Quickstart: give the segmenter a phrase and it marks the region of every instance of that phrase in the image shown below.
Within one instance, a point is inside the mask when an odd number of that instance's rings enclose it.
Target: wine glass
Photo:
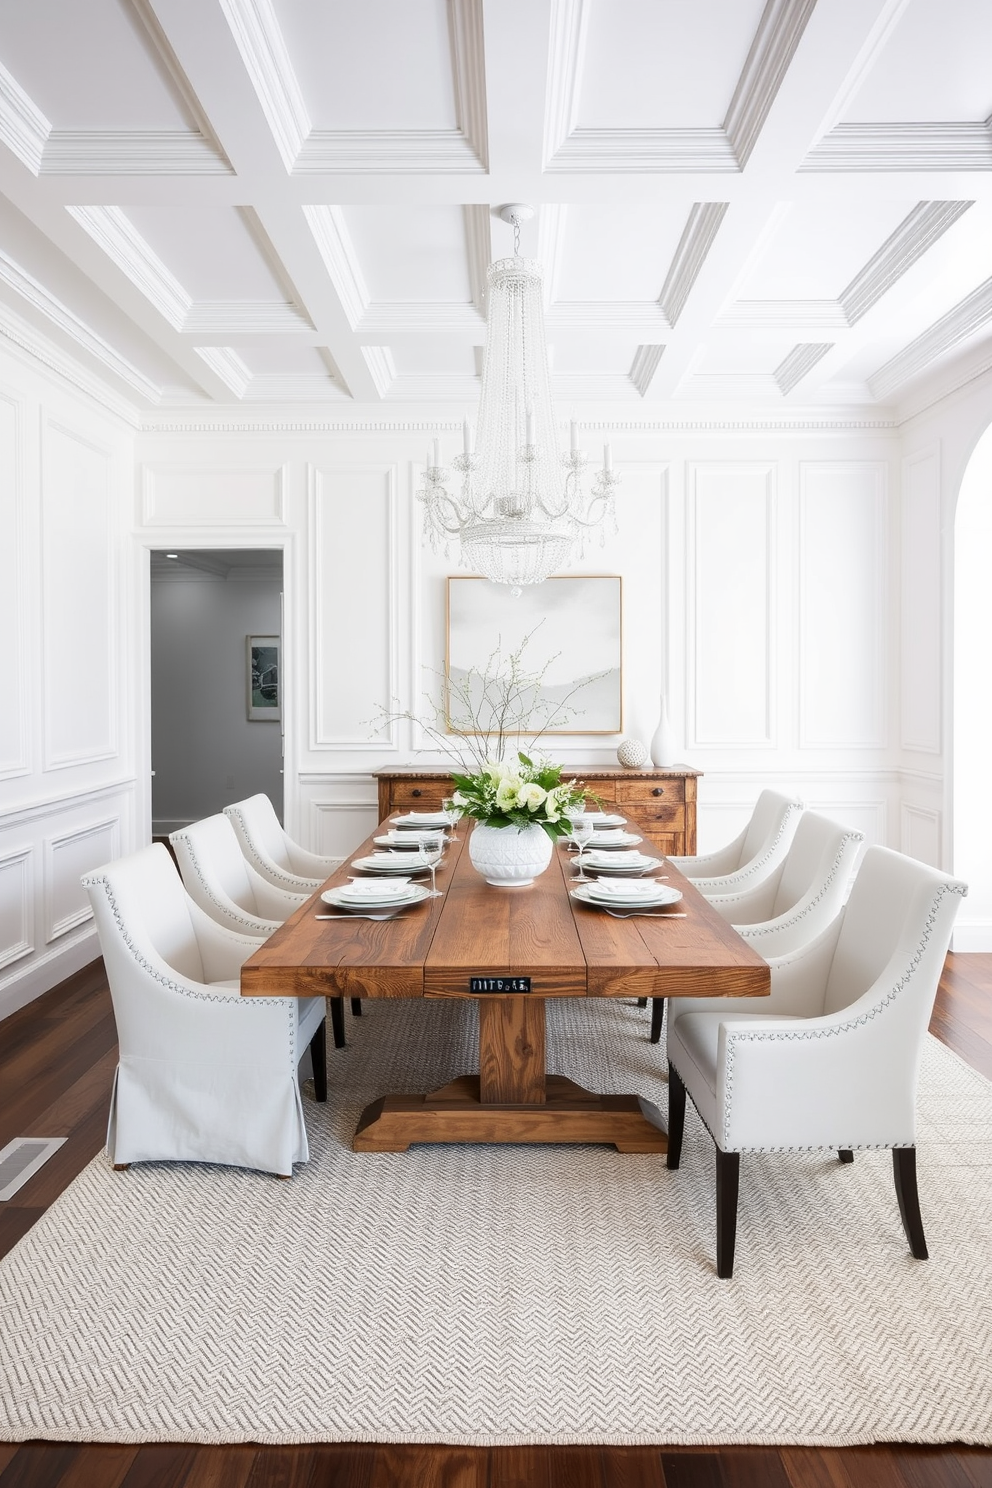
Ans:
[[[442,810],[447,820],[448,825],[451,830],[450,841],[454,842],[458,840],[455,834],[454,829],[457,822],[460,818],[460,813],[453,797],[448,796],[442,800]]]
[[[594,827],[592,822],[586,818],[572,821],[572,837],[577,849],[577,860],[578,870],[577,878],[581,881],[588,881],[588,876],[584,873],[583,859],[585,850],[594,836]]]
[[[441,897],[441,892],[436,889],[436,866],[442,860],[443,852],[441,848],[433,846],[429,849],[425,840],[420,840],[418,844],[419,850],[419,858],[428,867],[431,878],[431,897]]]

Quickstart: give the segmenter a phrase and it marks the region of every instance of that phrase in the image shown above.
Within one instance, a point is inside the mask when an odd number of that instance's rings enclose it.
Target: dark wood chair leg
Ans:
[[[893,1169],[896,1193],[901,1217],[912,1255],[917,1259],[924,1260],[929,1259],[919,1204],[916,1164],[916,1147],[892,1148]]]
[[[735,1250],[739,1181],[740,1154],[716,1149],[717,1273],[720,1279],[732,1278]]]
[[[853,1163],[854,1159],[853,1151],[848,1149],[838,1149],[838,1155],[839,1161],[843,1164]]]
[[[131,1165],[128,1162],[123,1164],[112,1164],[113,1171],[118,1172],[128,1171]]]
[[[648,1004],[648,998],[643,997],[637,999],[637,1003],[636,1005],[640,1008],[646,1008]]]
[[[353,1016],[358,1017],[362,1016],[362,1010],[361,999],[357,998],[351,998],[351,1011]]]
[[[321,1022],[312,1039],[309,1046],[313,1065],[315,1100],[322,1103],[327,1101],[326,1024],[326,1018]]]
[[[335,1048],[339,1049],[345,1046],[345,1039],[343,1005],[343,999],[339,996],[327,998],[331,1019],[333,1040]]]
[[[665,998],[655,996],[652,1000],[650,1041],[654,1044],[659,1044],[663,1023],[665,1007]]]
[[[670,1064],[669,1069],[669,1102],[667,1167],[671,1170],[679,1169],[683,1137],[686,1102],[685,1087],[677,1071]]]

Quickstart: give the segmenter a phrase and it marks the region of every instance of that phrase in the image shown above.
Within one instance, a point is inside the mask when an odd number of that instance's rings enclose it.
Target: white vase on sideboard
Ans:
[[[678,761],[679,746],[669,718],[666,694],[660,695],[660,711],[659,720],[650,745],[650,755],[653,765],[660,768],[675,765]]]

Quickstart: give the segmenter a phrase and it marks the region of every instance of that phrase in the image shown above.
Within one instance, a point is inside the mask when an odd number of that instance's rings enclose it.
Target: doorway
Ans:
[[[281,550],[240,549],[236,550],[168,549],[150,554],[150,592],[152,837],[161,838],[191,822],[222,811],[227,804],[260,792],[268,795],[282,821],[284,741],[281,644],[282,632],[283,556]]]
[[[954,936],[955,950],[992,952],[992,772],[989,767],[989,741],[992,736],[992,690],[988,681],[989,649],[992,638],[992,586],[988,583],[992,565],[992,426],[977,443],[964,474],[955,516],[954,572],[953,787],[953,872],[970,885]]]

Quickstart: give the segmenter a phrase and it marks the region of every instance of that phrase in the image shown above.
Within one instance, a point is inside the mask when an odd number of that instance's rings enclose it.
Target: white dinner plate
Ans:
[[[393,825],[406,831],[411,829],[444,828],[451,826],[447,814],[441,811],[434,812],[411,812],[407,814],[391,818]]]
[[[363,887],[378,889],[379,893],[354,893],[354,884],[324,891],[321,895],[323,902],[335,908],[358,912],[374,908],[404,907],[418,903],[430,897],[430,891],[424,886],[410,883],[402,884],[397,882],[368,880],[363,882]]]
[[[397,848],[414,852],[421,843],[430,849],[442,849],[444,845],[444,836],[435,831],[419,830],[390,831],[373,839],[375,846]]]
[[[587,812],[570,816],[568,820],[582,825],[591,824],[596,832],[626,825],[627,819],[617,814],[610,814],[599,812]]]
[[[651,873],[662,865],[662,860],[634,854],[638,861],[632,862],[626,860],[626,855],[618,851],[614,853],[606,852],[593,854],[587,853],[583,855],[582,866],[584,871],[616,877],[638,878]]]
[[[597,832],[593,840],[596,845],[595,850],[621,848],[628,848],[640,843],[643,839],[637,834],[616,830]],[[569,837],[564,840],[574,846],[578,845],[573,837]],[[588,851],[591,845],[586,844]]]
[[[656,882],[618,883],[614,881],[604,883],[579,884],[570,891],[572,896],[581,902],[602,908],[615,907],[627,909],[640,907],[657,908],[676,903],[682,898],[681,892]],[[631,892],[635,890],[651,890],[651,892]]]
[[[367,873],[379,875],[406,875],[424,873],[428,872],[428,864],[419,861],[415,853],[389,852],[379,852],[352,861],[351,866]]]

